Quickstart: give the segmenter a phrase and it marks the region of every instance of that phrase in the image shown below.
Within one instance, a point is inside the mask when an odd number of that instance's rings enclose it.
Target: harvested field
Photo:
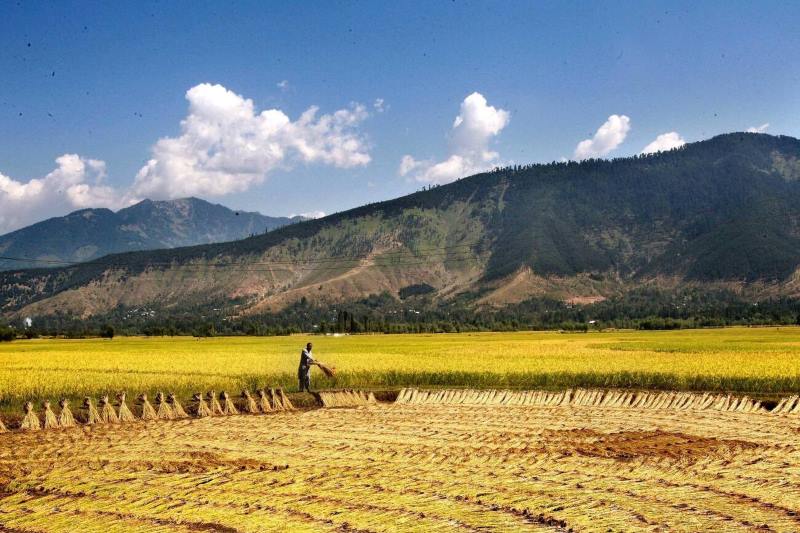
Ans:
[[[12,531],[475,531],[564,530],[605,531],[796,531],[800,529],[800,419],[797,415],[696,408],[616,407],[605,405],[487,405],[430,403],[367,404],[363,407],[156,422],[0,434],[0,525]]]

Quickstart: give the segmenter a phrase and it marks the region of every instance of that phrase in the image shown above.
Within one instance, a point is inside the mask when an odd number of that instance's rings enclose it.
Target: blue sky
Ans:
[[[666,146],[767,124],[766,133],[800,136],[800,8],[796,2],[370,2],[238,3],[173,1],[158,3],[3,3],[0,30],[0,231],[87,205],[118,206],[144,196],[167,197],[189,193],[236,208],[276,215],[321,211],[328,213],[403,194],[496,164],[539,162],[587,156],[613,157],[638,153],[663,133]],[[192,113],[186,91],[195,90],[193,127],[180,125]],[[299,116],[313,105],[320,110],[303,123]],[[242,164],[243,149],[259,154]],[[267,109],[279,109],[280,115],[261,117]],[[157,160],[135,183],[149,160]],[[398,171],[406,155],[405,176]]]

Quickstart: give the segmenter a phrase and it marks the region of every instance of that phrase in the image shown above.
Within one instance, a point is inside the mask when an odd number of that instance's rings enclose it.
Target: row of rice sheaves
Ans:
[[[155,420],[173,420],[193,417],[223,416],[244,413],[252,414],[291,410],[295,408],[281,388],[257,390],[257,399],[248,391],[243,391],[239,401],[234,401],[225,391],[217,395],[213,390],[205,394],[195,393],[190,404],[186,410],[174,394],[157,393],[155,400],[155,408],[150,402],[146,394],[139,395],[134,410],[128,407],[125,393],[117,393],[117,407],[114,406],[107,395],[100,397],[99,409],[90,397],[84,399],[82,408],[85,412],[80,421],[76,420],[67,399],[59,400],[60,412],[57,416],[48,400],[42,403],[42,414],[37,413],[32,402],[26,402],[24,406],[24,416],[19,425],[20,430],[34,430],[73,427],[82,423],[87,425],[123,423],[138,420],[146,421]],[[0,420],[0,431],[7,431],[5,426]]]
[[[395,402],[399,404],[455,404],[480,405],[571,406],[624,407],[659,409],[688,410],[712,410],[751,413],[762,412],[800,414],[800,397],[794,396],[783,400],[773,409],[769,411],[763,407],[761,403],[746,396],[736,396],[728,394],[700,393],[665,391],[627,391],[613,390],[571,389],[557,392],[547,391],[471,390],[444,390],[428,391],[409,388],[401,390]]]
[[[343,390],[341,391],[323,391],[319,392],[319,397],[324,407],[328,408],[335,407],[349,407],[376,404],[377,400],[372,392],[367,392],[351,390]]]

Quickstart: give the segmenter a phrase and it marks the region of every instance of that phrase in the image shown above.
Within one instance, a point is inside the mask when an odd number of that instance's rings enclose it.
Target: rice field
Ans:
[[[192,532],[329,531],[333,532],[540,531],[799,531],[800,523],[800,328],[734,329],[719,330],[574,334],[536,333],[392,336],[233,338],[137,338],[21,341],[0,346],[2,405],[25,417],[9,425],[20,430],[0,433],[0,532]],[[281,386],[294,389],[299,350],[310,339],[317,358],[339,369],[334,379],[316,374],[317,409],[295,409],[281,391],[256,388]],[[369,389],[395,389],[396,401],[380,403]],[[71,398],[76,420],[59,405],[61,396]],[[348,386],[361,391],[333,392]]]
[[[400,403],[258,415],[91,426],[39,432],[0,433],[0,530],[18,532],[345,531],[357,532],[516,531],[800,531],[800,416],[753,411],[726,410],[681,404],[618,407],[585,400],[555,405],[486,402],[484,391],[451,391],[444,394],[403,391]],[[541,392],[513,397],[544,398]],[[669,393],[642,395],[649,398],[669,397]]]
[[[97,397],[125,390],[131,395],[146,392],[153,398],[159,391],[174,392],[185,402],[195,391],[257,389],[264,386],[281,386],[294,391],[299,352],[306,341],[313,341],[316,358],[337,367],[337,376],[332,380],[315,371],[311,385],[316,388],[399,389],[406,386],[532,389],[561,389],[574,386],[719,391],[777,395],[800,391],[800,327],[740,328],[662,332],[621,332],[574,334],[547,332],[424,335],[248,337],[220,338],[128,338],[75,340],[53,339],[29,340],[0,344],[0,409],[19,411],[26,400],[57,402],[62,396],[80,400],[86,395]]]

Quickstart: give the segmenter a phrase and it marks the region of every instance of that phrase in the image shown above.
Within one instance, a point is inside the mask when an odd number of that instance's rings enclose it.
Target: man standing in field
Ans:
[[[298,371],[299,387],[300,392],[304,391],[304,390],[310,393],[310,374],[311,366],[318,364],[312,355],[312,343],[309,342],[301,353]]]

